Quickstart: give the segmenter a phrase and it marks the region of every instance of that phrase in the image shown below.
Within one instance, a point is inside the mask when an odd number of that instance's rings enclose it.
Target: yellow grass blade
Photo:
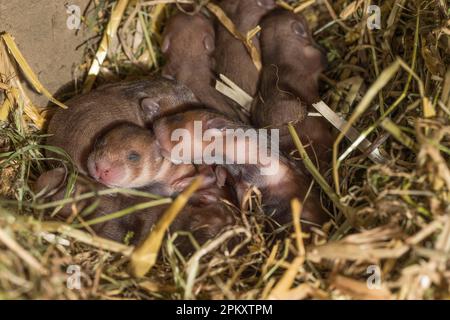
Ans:
[[[250,39],[243,35],[241,33],[227,16],[223,10],[218,6],[210,2],[206,6],[219,20],[224,27],[238,40],[242,41],[250,55],[255,66],[259,70],[261,70],[262,66],[260,54]]]
[[[295,233],[297,245],[298,255],[304,257],[305,253],[305,249],[302,235],[300,222],[301,216],[302,204],[299,199],[295,198],[291,200],[291,206],[292,210],[293,222]]]
[[[327,195],[333,202],[336,207],[338,207],[351,222],[354,222],[353,215],[351,207],[342,205],[338,196],[329,185],[320,173],[311,160],[308,155],[294,127],[289,122],[288,127],[289,131],[293,139],[295,145],[300,154],[300,155],[307,170],[308,170],[315,180]]]
[[[151,10],[150,15],[151,21],[150,32],[153,34],[157,33],[158,31],[161,18],[164,14],[166,4],[162,3],[155,5]]]
[[[316,0],[311,0],[304,2],[295,7],[293,10],[294,13],[299,13],[303,11],[310,6],[316,2]]]
[[[153,65],[157,67],[158,69],[158,65],[155,52],[153,48],[153,47],[150,36],[148,30],[152,27],[147,27],[142,12],[138,13],[140,23],[144,34],[144,38],[150,55],[152,61],[150,66]]]
[[[304,264],[304,257],[296,257],[289,267],[275,286],[272,290],[268,297],[269,300],[278,299],[282,299],[292,286],[293,283],[298,272],[300,267]]]
[[[5,102],[11,106],[7,112],[5,105],[3,111],[4,112],[3,116],[5,120],[12,109],[17,105],[23,106],[24,112],[33,122],[38,128],[42,128],[45,119],[40,113],[40,112],[32,103],[26,94],[20,81],[16,75],[18,73],[13,65],[10,57],[7,53],[7,49],[5,43],[0,40],[0,75],[1,75],[7,78],[2,81],[8,81],[8,84],[2,84],[2,90],[5,90],[6,97]]]
[[[381,126],[387,131],[399,142],[410,149],[417,152],[418,148],[415,142],[398,127],[393,121],[388,118],[386,118],[381,122]]]
[[[68,108],[64,104],[55,99],[48,91],[40,82],[38,78],[24,58],[20,51],[16,45],[12,36],[7,33],[2,35],[2,38],[9,50],[12,55],[20,67],[23,73],[28,80],[39,93],[43,94],[52,102],[61,107],[65,109]]]
[[[14,239],[4,230],[0,228],[0,243],[3,243],[7,248],[13,252],[19,257],[34,270],[38,272],[39,274],[44,275],[48,274],[47,270],[40,264],[38,260],[37,260]]]
[[[357,0],[359,1],[354,1],[349,4],[348,6],[343,9],[339,15],[339,18],[343,20],[346,20],[356,12],[363,3],[363,1],[361,0]]]
[[[112,11],[111,16],[103,36],[96,54],[89,70],[88,75],[83,88],[83,93],[89,92],[91,90],[96,78],[105,59],[107,55],[108,49],[112,39],[116,36],[116,33],[121,20],[129,1],[130,0],[119,0]]]
[[[41,230],[49,232],[56,232],[72,238],[78,241],[95,247],[101,250],[120,253],[127,257],[130,256],[134,247],[133,246],[129,246],[107,239],[92,235],[88,232],[77,229],[72,226],[68,225],[64,223],[51,221],[52,222],[45,222],[41,224]]]
[[[183,191],[166,211],[156,224],[153,230],[143,243],[137,247],[131,256],[130,266],[131,272],[134,276],[141,277],[145,275],[154,265],[165,234],[170,225],[185,206],[192,194],[198,189],[202,182],[202,178],[198,177],[194,181],[184,192]]]
[[[350,128],[356,121],[367,109],[369,107],[371,102],[378,93],[394,76],[397,72],[401,66],[400,58],[398,59],[383,71],[377,79],[372,85],[367,92],[359,104],[356,108],[346,124],[344,126],[335,141],[333,147],[333,177],[335,185],[336,192],[339,196],[340,192],[340,184],[338,172],[340,163],[337,156],[338,152],[338,148],[345,135]]]
[[[10,110],[11,110],[12,106],[9,100],[7,99],[5,99],[5,100],[1,106],[0,107],[0,121],[6,121]]]
[[[283,0],[277,0],[276,2],[277,6],[278,6],[285,9],[290,11],[294,11],[294,6],[293,8],[290,4]]]

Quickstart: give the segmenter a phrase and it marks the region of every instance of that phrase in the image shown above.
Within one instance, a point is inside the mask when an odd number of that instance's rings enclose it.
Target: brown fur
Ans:
[[[313,147],[319,159],[325,167],[329,164],[329,153],[333,140],[328,122],[324,118],[306,116],[307,112],[312,110],[311,104],[320,100],[318,89],[318,76],[325,66],[326,58],[313,40],[305,19],[301,16],[285,10],[275,10],[263,18],[261,22],[261,46],[263,66],[259,89],[259,96],[255,99],[252,111],[252,122],[259,127],[268,127],[280,129],[280,145],[282,150],[289,152],[295,148],[291,137],[287,129],[287,122],[293,122],[302,141],[306,145],[312,143],[312,147],[308,148],[310,155],[314,159]]]
[[[66,102],[69,108],[65,110],[59,108],[51,118],[48,128],[48,133],[52,135],[47,140],[47,144],[64,149],[72,159],[79,170],[83,173],[87,173],[87,157],[99,135],[112,127],[125,122],[143,126],[154,119],[177,108],[181,108],[188,103],[193,103],[197,101],[190,90],[186,87],[169,80],[157,77],[153,79],[130,82],[123,82],[102,87],[91,92],[73,98]]]
[[[252,186],[256,187],[261,191],[264,205],[267,213],[274,213],[274,217],[279,223],[284,224],[291,221],[290,208],[290,200],[295,197],[304,200],[309,187],[310,178],[303,174],[289,161],[281,155],[278,155],[279,167],[278,172],[274,175],[261,175],[262,164],[225,164],[217,166],[226,171],[226,182],[233,187],[241,204],[245,193]],[[154,123],[155,134],[166,154],[170,154],[176,143],[168,138],[167,133],[177,129],[184,128],[192,133],[194,121],[201,121],[203,132],[209,129],[217,129],[222,135],[225,129],[246,129],[251,128],[240,123],[230,120],[219,114],[202,109],[188,111],[160,119]],[[326,221],[326,215],[320,204],[319,198],[313,189],[304,205],[302,219],[319,225]],[[239,145],[235,148],[240,152],[248,152],[249,148],[244,141],[244,145]],[[223,146],[224,158],[229,157],[226,146]],[[210,143],[202,141],[203,149]],[[273,154],[277,151],[272,149]]]
[[[242,89],[252,96],[256,95],[259,72],[256,68],[247,50],[241,41],[237,39],[218,21],[216,36],[216,52],[215,50],[216,66],[215,70],[219,74],[224,74]],[[241,33],[245,36],[247,32],[255,28],[258,24],[261,18],[268,12],[275,7],[275,1],[269,0],[221,0],[219,5]],[[259,42],[257,37],[253,37],[252,42],[259,51]]]
[[[244,121],[248,121],[247,117],[236,107],[228,103],[225,97],[215,89],[215,77],[212,71],[214,63],[212,56],[215,46],[215,34],[212,22],[201,14],[189,15],[182,13],[178,13],[170,19],[165,29],[162,50],[167,61],[162,71],[163,76],[175,79],[189,87],[200,101],[209,108],[216,110],[234,119],[238,119]]]
[[[197,167],[192,164],[175,164],[163,157],[164,153],[152,130],[132,124],[122,124],[111,129],[98,139],[88,159],[88,166],[91,176],[104,184],[113,187],[144,188],[158,194],[169,196],[182,191],[200,174],[203,178],[203,188],[208,188],[216,184],[217,179],[212,168],[207,166],[201,166]],[[118,172],[118,178],[110,181],[101,179],[96,173],[95,167],[105,162],[112,171]],[[130,161],[129,157],[130,153],[135,155]],[[170,136],[169,130],[165,135]]]

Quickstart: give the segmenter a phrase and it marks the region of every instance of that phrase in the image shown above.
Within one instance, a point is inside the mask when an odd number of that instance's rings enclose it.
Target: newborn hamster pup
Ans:
[[[216,110],[234,119],[239,119],[242,121],[249,121],[240,109],[228,103],[225,97],[215,89],[215,76],[213,73],[214,63],[212,55],[215,49],[215,33],[212,22],[200,13],[193,15],[189,15],[182,13],[178,13],[169,20],[164,32],[164,38],[161,49],[166,59],[166,63],[162,70],[162,75],[169,78],[174,79],[184,84],[190,88],[201,103],[212,109]]]
[[[230,79],[251,96],[256,95],[259,72],[254,64],[250,55],[243,43],[237,39],[219,22],[217,22],[216,43],[215,57],[216,61],[216,67],[215,69],[218,74],[223,74]],[[247,32],[255,28],[264,15],[275,7],[275,0],[221,0],[218,4],[231,20],[242,35],[246,36]],[[259,51],[259,39],[255,36],[251,41]]]
[[[106,130],[118,124],[127,122],[142,126],[150,122],[154,119],[174,109],[183,108],[185,104],[198,102],[191,91],[185,86],[161,77],[129,82],[122,82],[104,86],[85,94],[73,98],[66,102],[68,109],[58,108],[50,120],[47,131],[50,135],[45,143],[64,149],[72,159],[78,170],[82,173],[87,174],[87,158],[96,139]],[[49,156],[60,157],[60,155],[50,153]]]
[[[171,196],[182,191],[199,175],[203,176],[202,188],[210,187],[218,181],[212,168],[208,166],[196,166],[192,164],[173,164],[162,149],[152,130],[129,123],[115,126],[97,139],[93,149],[88,158],[88,169],[91,176],[99,182],[109,187],[138,188],[144,188],[149,192],[161,195]]]
[[[259,127],[265,127],[276,128],[280,130],[280,145],[282,150],[289,152],[296,149],[287,128],[287,123],[292,122],[297,130],[303,144],[307,145],[311,143],[319,159],[325,163],[329,163],[328,158],[328,153],[333,142],[330,126],[326,120],[320,117],[307,116],[308,111],[312,111],[311,104],[320,100],[318,88],[318,76],[324,69],[326,65],[326,58],[321,49],[314,41],[304,17],[286,10],[277,9],[265,16],[260,23],[262,29],[260,37],[263,66],[260,82],[259,93],[252,107],[252,121]],[[312,149],[308,148],[310,155],[314,160]]]
[[[260,23],[261,29],[260,39],[262,54],[263,66],[268,67],[275,64],[276,68],[265,68],[266,76],[279,76],[277,84],[277,89],[293,93],[302,98],[306,104],[311,104],[320,100],[318,92],[318,78],[320,74],[325,68],[327,64],[326,57],[321,48],[317,45],[312,36],[306,20],[303,16],[284,9],[276,9],[271,12],[262,19]],[[266,90],[259,90],[265,94]],[[263,81],[260,85],[266,85]]]
[[[201,148],[200,154],[205,154],[205,150],[209,147],[211,140],[203,138],[193,132],[195,127],[194,122],[198,121],[202,123],[202,136],[206,136],[207,130],[213,130],[215,138],[222,136],[223,146],[214,151],[220,154],[215,154],[221,162],[216,164],[219,169],[220,175],[225,175],[225,179],[235,190],[238,200],[241,204],[248,189],[256,186],[262,194],[262,202],[266,212],[273,215],[280,224],[291,222],[290,205],[290,200],[295,197],[305,201],[311,179],[298,170],[292,163],[281,155],[273,148],[258,143],[256,149],[248,144],[252,139],[238,139],[233,142],[228,138],[240,129],[252,129],[252,128],[226,118],[222,115],[203,109],[196,109],[158,119],[154,124],[155,134],[160,143],[161,147],[167,154],[171,154],[173,149],[177,146],[178,142],[171,140],[167,133],[179,129],[185,129],[187,134],[193,137],[191,151],[195,148],[195,144]],[[318,195],[313,189],[304,204],[302,216],[305,220],[319,225],[326,221],[326,214],[321,206]],[[252,149],[257,155],[257,161],[253,162],[249,159],[256,159],[250,154],[245,154],[243,163],[228,161],[235,158],[235,154],[249,153]],[[258,156],[262,154],[269,155],[271,163],[263,163]],[[274,169],[271,173],[264,175],[261,169],[270,167]],[[192,161],[198,161],[194,152],[191,156]],[[260,150],[267,147],[272,150]]]

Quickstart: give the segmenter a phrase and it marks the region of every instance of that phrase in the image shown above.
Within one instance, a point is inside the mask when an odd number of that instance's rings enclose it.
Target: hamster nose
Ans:
[[[110,172],[110,169],[104,169],[99,171],[99,176],[104,179],[107,178]]]
[[[107,165],[96,163],[95,166],[95,170],[96,174],[99,178],[103,179],[107,178],[111,171],[111,167]]]

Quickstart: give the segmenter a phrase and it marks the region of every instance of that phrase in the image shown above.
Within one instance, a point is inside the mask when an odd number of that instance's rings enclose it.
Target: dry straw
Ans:
[[[303,205],[295,199],[291,204],[293,219],[293,235],[281,239],[277,236],[283,229],[270,219],[270,211],[264,216],[257,190],[250,190],[247,196],[248,205],[236,211],[237,224],[200,247],[189,234],[178,233],[165,236],[168,226],[195,189],[195,185],[175,201],[145,242],[137,248],[100,238],[90,231],[77,229],[83,221],[77,218],[71,223],[42,221],[44,216],[58,207],[98,196],[96,192],[70,195],[60,202],[48,203],[31,191],[37,176],[46,169],[44,134],[40,130],[47,116],[25,96],[22,80],[27,81],[53,101],[19,51],[11,35],[3,33],[0,45],[0,298],[141,299],[205,298],[210,299],[446,299],[450,298],[450,160],[450,8],[444,0],[388,1],[350,0],[319,0],[281,1],[276,3],[285,9],[303,13],[309,21],[316,39],[327,51],[330,64],[321,79],[321,98],[328,109],[326,117],[339,129],[333,150],[333,166],[329,173],[320,174],[314,158],[309,158],[306,152],[310,145],[301,143],[293,128],[289,127],[301,159],[315,180],[313,185],[322,191],[322,204],[332,220],[323,227],[305,235],[297,222]],[[89,28],[95,27],[102,39],[99,43],[91,41],[86,44],[86,63],[79,67],[87,77],[86,90],[112,75],[146,75],[163,65],[159,47],[165,23],[178,5],[194,1],[125,1],[92,1],[83,20]],[[261,61],[250,40],[257,33],[258,25],[246,35],[238,33],[224,13],[209,1],[195,1],[196,7],[210,16],[215,16],[247,47],[257,67]],[[144,203],[109,215],[106,219],[133,213],[142,207],[168,203],[172,200],[139,193],[149,199]],[[71,290],[66,285],[68,265],[80,265],[82,272],[82,290]],[[219,87],[248,107],[250,99],[224,77]],[[184,257],[173,243],[177,237],[184,237],[199,249],[193,255]],[[381,29],[368,29],[367,20],[374,21],[369,10],[369,5],[380,5]],[[65,240],[48,242],[48,233],[56,234]],[[370,156],[375,149],[383,157],[381,163]],[[230,241],[236,234],[241,241],[235,246]],[[124,190],[108,190],[113,193],[136,192]],[[64,163],[72,171],[69,160]],[[21,70],[27,79],[20,79]]]

